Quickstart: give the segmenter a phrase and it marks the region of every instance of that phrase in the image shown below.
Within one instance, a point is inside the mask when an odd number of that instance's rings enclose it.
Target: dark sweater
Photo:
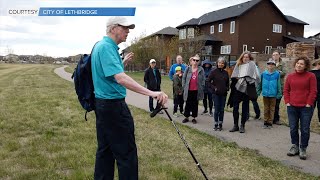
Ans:
[[[306,72],[300,73],[295,72],[290,74],[289,74],[286,79],[284,86],[284,98],[285,104],[289,103],[290,105],[298,107],[303,107],[307,105],[305,104],[313,105],[316,98],[317,92],[317,83],[316,78],[314,74],[310,72]]]
[[[225,69],[220,69],[218,68],[214,70],[210,73],[210,74],[208,78],[208,82],[210,82],[211,88],[213,93],[220,96],[227,96],[227,93],[229,89],[229,77],[227,71],[223,70]]]
[[[161,76],[159,70],[155,68],[156,76],[156,78],[153,71],[155,70],[150,67],[145,71],[144,80],[145,84],[146,83],[148,89],[154,91],[160,91],[161,80]]]
[[[320,70],[311,70],[310,72],[314,73],[316,77],[317,83],[317,98],[320,98]]]

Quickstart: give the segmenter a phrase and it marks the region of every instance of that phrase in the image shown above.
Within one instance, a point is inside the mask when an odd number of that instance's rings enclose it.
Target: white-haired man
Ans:
[[[92,53],[92,73],[94,86],[95,100],[96,125],[98,146],[96,156],[94,179],[114,179],[114,167],[115,159],[117,162],[119,179],[138,179],[138,164],[137,151],[135,141],[133,119],[125,101],[126,93],[126,88],[138,93],[156,98],[162,104],[166,104],[168,96],[164,93],[159,91],[150,91],[139,84],[130,77],[124,73],[124,64],[133,58],[133,52],[126,55],[123,62],[118,52],[118,44],[125,42],[130,29],[134,29],[136,25],[128,23],[127,19],[123,17],[110,17],[107,23],[107,36],[104,36],[102,40],[97,43]]]

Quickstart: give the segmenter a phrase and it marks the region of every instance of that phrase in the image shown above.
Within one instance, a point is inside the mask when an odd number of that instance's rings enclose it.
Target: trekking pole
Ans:
[[[182,133],[181,133],[176,125],[169,114],[167,110],[167,108],[162,107],[158,107],[157,105],[157,107],[150,115],[151,119],[152,118],[158,113],[162,110],[164,110],[171,122],[175,128],[178,134],[186,147],[191,155],[197,166],[203,175],[206,180],[208,180],[208,179],[200,164],[197,160],[190,148],[185,139]]]

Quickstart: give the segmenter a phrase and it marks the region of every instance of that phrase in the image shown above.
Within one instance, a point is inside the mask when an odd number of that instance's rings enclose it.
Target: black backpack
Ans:
[[[75,90],[78,97],[78,99],[82,107],[86,110],[85,115],[85,120],[87,120],[87,113],[93,110],[95,110],[94,100],[95,98],[94,93],[94,89],[92,76],[91,65],[91,55],[94,48],[95,47],[93,47],[90,55],[86,54],[82,55],[81,56],[76,68],[75,69],[71,78],[75,79],[74,80]]]

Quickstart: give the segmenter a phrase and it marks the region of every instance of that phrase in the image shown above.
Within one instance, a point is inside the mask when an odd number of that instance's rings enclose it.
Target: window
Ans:
[[[281,46],[277,46],[277,49],[283,49],[283,47]]]
[[[273,46],[265,46],[265,54],[270,54],[272,47]]]
[[[212,55],[212,46],[205,46],[205,53],[204,51],[205,55]]]
[[[234,33],[235,31],[235,21],[231,21],[230,24],[230,34]]]
[[[188,28],[188,33],[187,38],[194,38],[194,28]]]
[[[243,52],[248,51],[247,49],[247,45],[245,43],[243,46]]]
[[[231,52],[231,45],[224,45],[226,46],[221,46],[220,54],[230,54]]]
[[[183,47],[179,47],[179,53],[182,53],[183,49]]]
[[[180,29],[179,32],[179,39],[186,39],[186,29]]]
[[[282,31],[282,25],[277,24],[273,24],[273,32],[277,33],[281,33]]]
[[[214,25],[210,26],[210,34],[213,34],[214,32]]]
[[[217,31],[222,32],[223,30],[223,24],[219,24],[219,30]]]

